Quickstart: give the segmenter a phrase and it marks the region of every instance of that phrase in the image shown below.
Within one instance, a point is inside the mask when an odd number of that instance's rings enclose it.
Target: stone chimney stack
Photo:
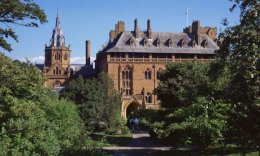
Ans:
[[[90,55],[91,51],[90,44],[90,40],[86,40],[86,44],[85,42],[86,46],[86,65],[90,65]]]
[[[192,27],[192,31],[194,35],[195,40],[197,45],[200,45],[201,44],[200,33],[201,28],[200,23],[200,21],[199,20],[195,20],[194,22],[193,20]]]
[[[138,38],[139,37],[138,28],[138,23],[137,19],[135,19],[134,24],[134,34],[135,38]]]
[[[118,21],[118,22],[115,26],[115,30],[111,30],[109,34],[109,41],[112,42],[117,36],[119,34],[125,31],[125,23],[122,21]]]
[[[122,21],[118,21],[117,25],[115,26],[115,30],[119,32],[121,32],[125,31],[125,23]]]
[[[151,31],[151,22],[149,18],[147,21],[147,38],[149,38],[150,40],[152,32]]]
[[[195,32],[199,31],[200,25],[200,21],[198,20],[194,20],[192,24],[192,31]]]

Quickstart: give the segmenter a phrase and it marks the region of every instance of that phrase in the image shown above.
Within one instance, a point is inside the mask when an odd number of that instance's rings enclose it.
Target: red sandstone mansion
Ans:
[[[92,76],[95,73],[106,72],[114,82],[115,89],[122,95],[121,116],[126,117],[134,111],[140,108],[150,108],[154,109],[159,108],[159,102],[153,91],[158,86],[158,72],[165,69],[165,65],[169,63],[173,63],[189,61],[209,62],[213,59],[215,50],[217,50],[216,38],[217,32],[216,28],[210,27],[201,27],[200,21],[193,21],[192,26],[184,28],[183,32],[153,32],[151,26],[151,21],[147,20],[147,29],[144,31],[139,31],[137,19],[134,22],[134,31],[129,31],[125,30],[125,22],[119,21],[115,26],[115,30],[110,31],[109,36],[109,41],[96,55],[95,68],[95,72],[93,72],[93,66],[90,62],[90,41],[86,41],[86,64],[70,64],[70,46],[66,46],[65,39],[61,29],[60,19],[57,14],[55,29],[54,27],[52,38],[49,46],[45,45],[45,63],[41,68],[44,76],[48,79],[44,85],[47,87],[51,87],[57,90],[66,86],[71,78],[78,75],[82,75],[87,78]]]
[[[116,90],[122,94],[122,100],[121,113],[123,117],[127,117],[133,111],[140,108],[159,108],[159,103],[153,91],[158,86],[158,78],[157,73],[161,70],[165,69],[165,65],[168,63],[172,63],[189,61],[210,62],[214,55],[214,51],[219,48],[216,43],[216,38],[217,32],[216,28],[208,27],[201,27],[199,21],[194,21],[190,27],[184,29],[183,32],[178,33],[168,32],[153,32],[151,26],[150,20],[147,21],[147,27],[146,31],[138,31],[138,23],[135,19],[134,26],[134,31],[125,31],[125,23],[121,21],[117,23],[114,30],[109,33],[109,42],[102,50],[97,53],[96,60],[96,71],[97,73],[102,71],[108,73],[108,74],[114,82]]]

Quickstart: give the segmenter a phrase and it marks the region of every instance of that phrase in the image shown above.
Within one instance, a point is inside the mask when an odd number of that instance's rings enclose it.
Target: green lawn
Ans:
[[[132,135],[131,133],[123,135],[108,135],[104,133],[92,133],[91,136],[92,139],[99,142],[101,146],[124,146],[128,144],[131,140],[132,139]]]

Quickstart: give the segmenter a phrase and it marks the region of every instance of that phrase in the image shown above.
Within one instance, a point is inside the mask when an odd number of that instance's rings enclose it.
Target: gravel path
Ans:
[[[153,142],[153,141],[150,137],[149,133],[142,131],[137,131],[133,133],[133,138],[131,142],[126,146],[122,147],[104,147],[103,149],[107,151],[110,151],[114,153],[114,156],[149,156],[154,155],[159,151],[171,150],[171,147],[165,147],[157,144]]]

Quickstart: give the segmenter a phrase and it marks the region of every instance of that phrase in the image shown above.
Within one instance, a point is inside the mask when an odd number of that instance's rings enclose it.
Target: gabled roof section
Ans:
[[[160,32],[153,32],[152,35],[151,39],[148,39],[145,32],[140,31],[137,39],[134,36],[134,32],[129,31],[125,31],[120,34],[111,42],[106,45],[101,52],[134,52],[139,53],[137,52],[144,53],[198,53],[213,54],[216,49],[217,51],[218,47],[215,42],[210,39],[206,34],[202,34],[200,35],[201,41],[207,42],[207,46],[205,47],[200,44],[192,47],[192,43],[193,39],[185,33]],[[136,41],[135,42],[135,46],[131,46],[128,42],[132,40]],[[161,43],[158,45],[157,41]],[[143,43],[146,42],[148,43]]]

